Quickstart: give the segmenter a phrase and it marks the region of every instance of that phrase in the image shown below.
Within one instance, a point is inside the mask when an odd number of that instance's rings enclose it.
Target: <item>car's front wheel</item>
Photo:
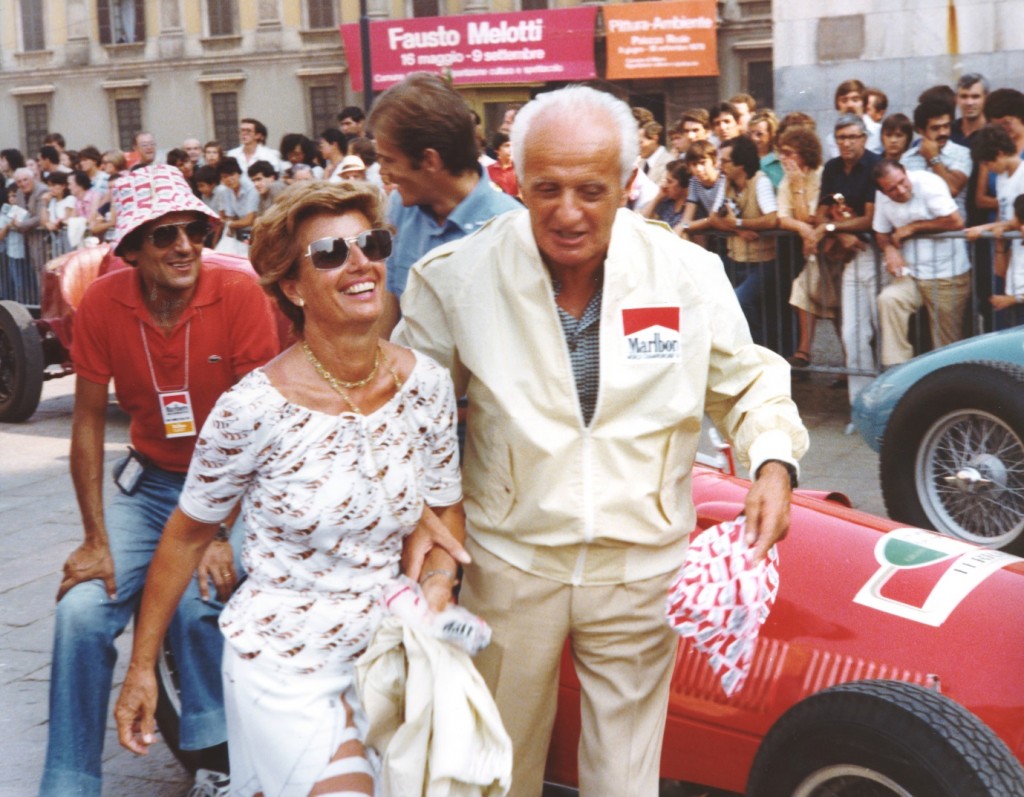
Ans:
[[[813,695],[787,711],[767,734],[757,754],[748,782],[747,797],[1007,797],[1024,794],[1024,770],[1005,744],[986,725],[960,705],[926,688],[902,682],[877,680],[845,683]]]
[[[898,403],[887,425],[880,453],[881,486],[887,512],[893,519],[928,528],[978,544],[1024,554],[1024,368],[1003,362],[972,362],[945,367],[920,380]]]
[[[40,400],[45,364],[41,339],[36,329],[31,315],[25,307],[13,301],[1,301],[0,306],[0,422],[15,423],[25,421],[35,412]]]

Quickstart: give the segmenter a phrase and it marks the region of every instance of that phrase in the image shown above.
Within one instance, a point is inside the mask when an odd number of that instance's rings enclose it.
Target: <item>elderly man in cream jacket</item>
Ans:
[[[636,125],[627,106],[609,95],[581,86],[543,94],[519,111],[511,135],[526,210],[501,215],[461,242],[440,246],[414,266],[402,303],[404,319],[395,337],[449,366],[458,390],[469,397],[464,482],[469,553],[460,602],[492,625],[494,641],[475,660],[493,694],[514,746],[512,795],[539,797],[557,698],[558,665],[567,638],[582,686],[581,795],[657,795],[661,742],[677,639],[665,621],[665,594],[695,525],[690,476],[705,412],[728,437],[755,479],[746,507],[750,540],[760,558],[788,530],[790,493],[808,437],[789,394],[789,367],[780,357],[754,344],[719,258],[622,208],[638,152]]]

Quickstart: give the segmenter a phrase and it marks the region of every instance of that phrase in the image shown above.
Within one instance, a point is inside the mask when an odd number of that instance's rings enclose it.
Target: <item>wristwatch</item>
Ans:
[[[736,221],[736,228],[742,228],[743,226],[743,219],[741,218],[737,218]]]
[[[825,231],[828,233],[835,233],[837,228],[834,223],[829,222],[825,226]]]
[[[940,157],[937,155],[929,159],[927,163],[931,167],[938,165],[941,161]]]

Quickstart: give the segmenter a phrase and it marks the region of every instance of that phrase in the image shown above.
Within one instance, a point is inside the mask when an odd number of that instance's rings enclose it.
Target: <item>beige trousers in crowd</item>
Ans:
[[[668,693],[678,640],[664,618],[666,593],[675,571],[643,581],[605,586],[574,586],[525,573],[470,542],[467,546],[475,563],[467,568],[459,603],[481,616],[493,627],[492,643],[473,659],[493,694],[514,748],[513,781],[509,797],[540,797],[547,754],[556,710],[559,665],[567,638],[582,687],[582,732],[579,752],[580,794],[584,797],[656,797]]]
[[[914,356],[913,347],[908,334],[908,323],[911,315],[923,305],[927,308],[934,347],[939,348],[963,338],[964,314],[971,287],[971,272],[966,272],[953,278],[930,280],[918,280],[908,276],[896,279],[881,291],[878,297],[879,317],[881,336],[881,365],[886,367],[905,362]]]

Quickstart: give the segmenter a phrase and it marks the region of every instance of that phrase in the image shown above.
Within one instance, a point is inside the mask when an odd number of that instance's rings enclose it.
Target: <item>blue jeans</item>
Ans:
[[[777,315],[772,299],[777,295],[774,263],[769,261],[764,263],[735,263],[735,293],[748,323],[754,343],[764,346],[768,345],[771,323]]]
[[[102,750],[117,652],[114,643],[138,608],[149,565],[167,520],[177,505],[185,475],[149,468],[134,495],[126,496],[117,489],[104,514],[115,571],[117,600],[110,599],[101,580],[80,583],[70,590],[57,605],[49,706],[48,746],[40,793],[41,797],[100,796]],[[220,668],[223,640],[217,623],[222,603],[201,601],[197,579],[192,578],[167,633],[181,678],[182,689],[181,748],[204,749],[222,743],[227,739]]]

